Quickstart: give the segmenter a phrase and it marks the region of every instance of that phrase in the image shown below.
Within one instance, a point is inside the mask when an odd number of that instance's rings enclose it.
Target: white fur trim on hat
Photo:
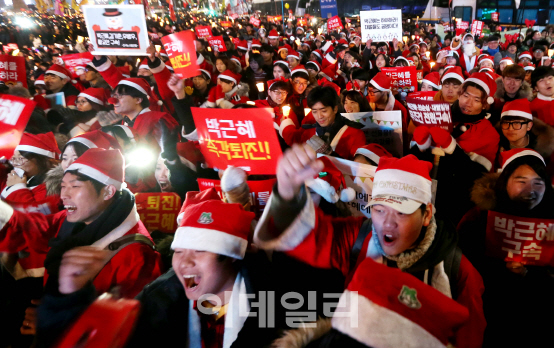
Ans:
[[[445,348],[444,344],[437,338],[418,324],[401,315],[394,311],[373,302],[367,298],[349,290],[345,290],[341,296],[332,319],[332,327],[369,347],[380,347],[409,348],[414,346],[432,348]]]
[[[208,75],[211,80],[211,73],[208,71],[204,69],[198,69],[202,72],[203,72]]]
[[[73,142],[77,142],[82,144],[86,146],[90,149],[91,148],[97,148],[96,144],[94,143],[90,140],[83,137],[76,137],[72,138],[66,143],[69,144]]]
[[[372,79],[371,81],[370,79],[370,84],[379,90],[384,92],[386,91],[390,91],[390,87],[389,89],[386,89],[377,84],[378,83],[374,81],[374,79]]]
[[[63,79],[69,79],[70,77],[60,72],[53,70],[47,70],[45,74],[53,74]]]
[[[18,151],[23,151],[35,153],[41,155],[52,158],[56,159],[56,153],[37,147],[29,145],[18,145],[15,150]]]
[[[121,84],[129,86],[134,88],[138,90],[142,93],[148,97],[149,97],[149,95],[146,90],[145,90],[139,85],[131,81],[126,80],[123,80],[119,81],[118,85]]]
[[[362,155],[368,158],[374,162],[374,163],[379,164],[380,157],[367,149],[363,148],[358,148],[355,153],[355,155],[358,154]]]
[[[423,77],[422,83],[426,83],[439,90],[441,89],[441,86],[436,84],[431,81],[424,78]]]
[[[465,82],[463,77],[460,75],[456,73],[452,72],[446,72],[448,73],[442,76],[441,82],[444,82],[446,79],[453,78],[463,83]]]
[[[522,117],[528,119],[532,121],[533,119],[533,117],[531,113],[524,112],[519,110],[508,110],[501,113],[501,118],[502,118],[506,116],[513,116]]]
[[[297,70],[293,70],[291,73],[291,77],[295,74],[300,72],[304,72],[305,74],[309,75],[308,71],[305,69],[295,69]]]
[[[482,86],[483,90],[487,93],[488,96],[490,94],[490,90],[488,85],[483,81],[480,79],[470,77],[470,78],[467,79],[466,82],[472,82],[478,84],[481,88]]]
[[[503,171],[509,163],[518,158],[525,156],[532,156],[536,157],[540,159],[542,163],[546,165],[544,159],[540,154],[535,151],[531,150],[524,150],[510,157],[506,161],[503,165],[501,169]]]
[[[531,55],[526,53],[523,53],[519,55],[518,58],[518,59],[525,58],[532,59],[532,56]]]
[[[223,255],[237,259],[243,259],[248,245],[247,240],[221,231],[206,228],[190,227],[179,227],[175,233],[174,239],[171,245],[171,249],[182,248],[203,251],[207,251],[218,254]]]
[[[237,83],[236,79],[233,78],[229,76],[221,74],[221,75],[218,76],[219,79],[222,79],[234,82],[236,85]]]
[[[374,179],[374,184],[372,194],[373,196],[382,195],[392,195],[404,197],[426,204],[431,202],[432,193],[431,192],[431,181],[419,175],[398,169],[384,169],[376,172]]]
[[[117,190],[121,190],[123,183],[112,178],[92,167],[86,165],[82,163],[77,163],[73,162],[64,172],[75,170],[82,174],[100,182],[106,185],[111,185],[115,186]]]
[[[99,99],[88,94],[86,93],[82,92],[77,96],[79,97],[83,97],[90,100],[91,101],[95,103],[100,105],[104,105],[104,102],[103,102]]]

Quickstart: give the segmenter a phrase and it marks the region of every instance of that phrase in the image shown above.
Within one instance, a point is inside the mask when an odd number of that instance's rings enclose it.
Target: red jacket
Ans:
[[[350,255],[365,217],[347,217],[337,218],[326,215],[316,207],[308,196],[306,204],[289,228],[276,238],[271,236],[275,236],[273,218],[270,214],[264,215],[257,225],[254,238],[255,243],[262,249],[271,249],[284,252],[294,258],[314,267],[326,269],[337,269],[341,271],[348,281],[351,278],[356,268],[367,256],[378,262],[383,262],[383,257],[375,254],[375,247],[370,247],[371,232],[365,238],[356,263],[355,268],[350,266]],[[458,295],[456,301],[469,309],[470,319],[455,333],[456,347],[462,348],[471,347],[481,347],[486,324],[483,311],[482,296],[484,291],[483,280],[477,271],[463,255],[458,273],[457,289]],[[443,268],[440,274],[441,263],[434,268],[433,279],[441,277],[447,277]],[[439,282],[429,284],[444,293],[450,293],[450,287],[446,288]],[[269,206],[274,197],[272,196],[268,202]]]
[[[119,286],[124,297],[131,298],[135,297],[142,289],[146,285],[162,274],[162,266],[160,254],[143,243],[135,243],[125,247],[108,262],[96,277],[93,283],[99,293],[108,291],[115,286]],[[11,209],[2,204],[0,208],[0,251],[14,253],[29,249],[39,254],[46,255],[50,248],[48,244],[50,239],[56,237],[63,223],[66,219],[67,211],[63,210],[55,214],[47,215],[36,213],[22,213]],[[92,245],[104,248],[112,242],[123,235],[139,233],[151,239],[150,235],[140,220],[135,206],[124,222]],[[48,275],[46,272],[45,277],[45,283]],[[43,267],[42,264],[35,267]]]
[[[277,130],[283,119],[285,119],[284,114],[283,116],[282,106],[278,106],[272,107],[267,99],[263,100],[258,100],[254,101],[256,107],[261,108],[265,108],[272,109],[274,114],[274,120]],[[291,119],[294,123],[295,127],[299,129],[300,125],[296,116],[296,115],[292,109],[291,109],[287,118]]]
[[[530,106],[533,117],[536,117],[551,126],[554,126],[554,113],[553,106],[554,108],[553,98],[545,96],[539,93],[538,93],[536,98],[532,102],[531,100]]]

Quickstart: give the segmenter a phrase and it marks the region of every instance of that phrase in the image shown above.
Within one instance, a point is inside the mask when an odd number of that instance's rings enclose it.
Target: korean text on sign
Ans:
[[[415,66],[411,66],[407,67],[393,67],[383,68],[382,71],[391,78],[392,89],[396,89],[400,92],[410,93],[417,91],[417,71]]]
[[[335,16],[331,18],[327,21],[328,31],[331,31],[335,29],[342,29],[343,27],[342,23],[339,17],[340,16]]]
[[[488,211],[487,220],[486,255],[493,257],[500,258],[506,261],[515,261],[527,265],[550,266],[554,266],[554,219],[539,219],[513,216],[492,211]]]
[[[23,87],[27,88],[27,84],[25,58],[23,57],[7,55],[0,55],[0,81],[2,81],[7,85],[14,85],[19,82]]]
[[[198,38],[204,38],[211,37],[212,35],[211,27],[209,26],[196,26],[195,28],[196,34]]]
[[[199,71],[196,58],[196,52],[194,42],[194,34],[189,31],[183,31],[178,33],[165,36],[161,39],[165,50],[175,71],[175,74],[179,75],[182,78],[187,78],[199,75]]]
[[[159,231],[169,233],[174,233],[178,226],[177,227],[176,219],[181,207],[181,199],[176,193],[137,193],[135,196],[138,214],[139,214],[141,220],[149,232],[158,230]]]
[[[449,103],[436,101],[428,101],[409,97],[407,100],[407,109],[411,118],[416,126],[422,125],[431,126],[438,126],[451,132],[453,127],[450,107]]]
[[[270,113],[256,109],[245,109],[229,110],[193,108],[192,112],[196,125],[202,152],[208,163],[212,167],[223,169],[230,165],[241,167],[251,174],[275,174],[276,165],[281,152],[277,137],[273,128],[273,120]]]
[[[219,52],[223,52],[227,51],[226,47],[224,43],[223,38],[222,36],[217,36],[213,37],[207,38],[210,45],[214,50]]]
[[[370,39],[374,41],[393,41],[395,38],[400,41],[402,40],[402,15],[401,10],[380,10],[376,11],[360,11],[360,23],[362,31],[362,41],[366,41]]]

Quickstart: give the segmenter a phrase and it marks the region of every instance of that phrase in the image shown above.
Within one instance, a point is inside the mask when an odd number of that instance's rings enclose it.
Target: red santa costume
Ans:
[[[216,107],[227,109],[231,109],[234,105],[243,104],[250,100],[247,96],[248,92],[243,85],[240,84],[241,75],[233,73],[231,70],[227,69],[218,76],[218,78],[227,82],[234,83],[234,87],[230,91],[223,93],[222,87],[218,85],[210,90],[207,102],[205,104],[206,107]]]
[[[460,64],[465,75],[468,76],[470,71],[477,65],[478,59],[477,59],[480,53],[479,49],[475,47],[473,36],[469,33],[464,35],[462,40],[457,42],[457,43],[453,40],[451,44],[451,50],[459,50],[463,43],[465,47],[462,54],[460,56]],[[473,43],[473,45],[470,44]]]
[[[71,106],[75,105],[75,102],[80,91],[74,84],[75,81],[72,80],[71,73],[65,68],[60,65],[56,64],[52,64],[45,73],[45,75],[52,74],[57,76],[62,79],[67,79],[69,80],[63,87],[60,92],[64,93],[65,100],[66,106]]]
[[[68,209],[51,215],[36,213],[22,213],[15,210],[5,203],[0,201],[0,251],[15,253],[28,249],[39,254],[46,255],[46,262],[35,267],[46,267],[45,280],[47,291],[57,291],[57,274],[63,253],[75,247],[90,245],[110,250],[117,246],[113,242],[119,241],[121,237],[138,234],[151,241],[151,237],[139,218],[132,194],[123,188],[124,174],[124,158],[118,150],[90,149],[68,167],[66,171],[75,171],[96,181],[113,186],[121,193],[104,212],[88,225],[76,224],[67,221]],[[107,263],[94,279],[93,284],[100,293],[108,291],[115,286],[119,286],[123,296],[132,298],[147,284],[163,273],[160,255],[150,245],[143,243],[133,243],[125,246]],[[74,228],[80,228],[77,234]],[[50,280],[48,274],[53,275]]]

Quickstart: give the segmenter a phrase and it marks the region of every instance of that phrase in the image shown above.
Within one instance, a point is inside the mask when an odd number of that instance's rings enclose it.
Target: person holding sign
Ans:
[[[393,96],[391,89],[392,82],[390,77],[383,72],[378,72],[370,82],[368,88],[368,98],[371,108],[375,111],[387,111],[398,110],[402,112],[402,127],[407,130],[408,116],[406,108],[397,100]]]
[[[381,157],[374,178],[371,205],[371,221],[361,217],[335,218],[325,215],[313,204],[311,195],[305,186],[305,181],[313,179],[323,169],[323,163],[317,160],[316,153],[308,146],[295,145],[286,151],[277,168],[277,185],[270,198],[264,214],[256,226],[254,241],[260,248],[283,252],[295,259],[314,267],[339,270],[346,278],[347,287],[358,266],[367,258],[413,275],[455,300],[469,310],[470,320],[455,333],[455,346],[460,347],[481,347],[485,326],[481,297],[484,289],[482,279],[475,269],[456,247],[454,227],[435,218],[435,208],[431,202],[431,179],[429,175],[431,164],[409,155],[400,159]],[[453,254],[460,263],[454,274],[444,268],[445,260]],[[358,256],[352,253],[355,244],[360,245]]]
[[[47,94],[63,93],[65,98],[65,102],[67,106],[74,105],[77,98],[80,92],[72,83],[71,77],[71,73],[66,69],[60,65],[54,63],[45,73],[44,80],[47,91]]]
[[[527,239],[539,244],[538,249],[545,253],[553,246],[548,237],[537,243],[535,231],[540,229],[540,218],[546,223],[545,227],[554,220],[554,192],[543,159],[536,151],[529,149],[513,149],[501,153],[501,173],[487,174],[476,182],[471,192],[472,199],[477,206],[466,214],[458,226],[460,239],[459,244],[464,253],[482,275],[486,290],[484,298],[487,327],[485,334],[485,345],[496,346],[539,346],[548,345],[552,342],[548,322],[544,320],[544,313],[550,313],[554,308],[554,302],[550,295],[554,290],[554,281],[551,276],[551,260],[547,266],[530,266],[525,264],[540,258],[541,251],[536,254],[528,254]],[[497,218],[492,223],[494,231],[487,231],[487,223],[491,212],[502,213],[506,218],[496,222]],[[503,241],[501,245],[492,244],[486,236],[491,233],[502,233]],[[505,261],[505,257],[498,258],[491,256],[490,248],[497,250],[503,249],[507,259],[517,258],[521,261]],[[506,328],[514,325],[514,318],[525,318],[525,320],[517,320],[517,329],[506,335]],[[525,305],[525,302],[514,302],[515,298],[527,300],[532,299],[536,300],[536,305]],[[549,234],[552,227],[548,227]]]

